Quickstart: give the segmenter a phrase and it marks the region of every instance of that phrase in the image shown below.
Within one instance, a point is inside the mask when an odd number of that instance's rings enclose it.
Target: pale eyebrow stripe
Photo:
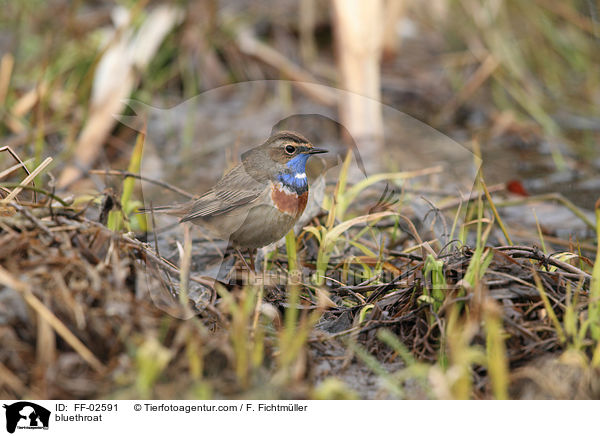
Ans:
[[[290,132],[284,132],[286,133],[281,133],[275,136],[273,139],[286,140],[287,140],[300,144],[305,144],[310,142],[307,139]]]

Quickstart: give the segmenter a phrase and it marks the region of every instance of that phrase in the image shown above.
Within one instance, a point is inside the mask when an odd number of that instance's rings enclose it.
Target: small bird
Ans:
[[[306,163],[312,154],[327,153],[327,150],[316,148],[303,136],[293,131],[279,131],[271,136],[261,145],[242,154],[242,161],[223,176],[213,187],[200,197],[185,204],[157,207],[152,210],[180,217],[180,222],[191,222],[202,226],[219,238],[228,240],[234,248],[252,250],[271,244],[286,235],[303,213],[307,203],[309,187],[306,172]]]

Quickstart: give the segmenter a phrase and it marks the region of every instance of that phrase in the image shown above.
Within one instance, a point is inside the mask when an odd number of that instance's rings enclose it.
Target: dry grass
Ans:
[[[248,11],[248,17],[228,16],[195,2],[185,6],[183,24],[173,15],[163,42],[138,66],[128,64],[131,81],[113,74],[122,88],[109,96],[113,110],[91,98],[98,67],[108,50],[99,43],[102,26],[110,26],[110,10],[98,7],[52,11],[31,0],[8,3],[0,18],[0,37],[8,35],[8,51],[0,59],[0,332],[0,398],[544,398],[600,398],[600,270],[599,261],[600,205],[596,205],[596,222],[560,194],[516,198],[505,193],[503,184],[489,190],[481,179],[478,191],[460,199],[443,193],[440,210],[431,201],[431,214],[451,225],[447,242],[411,214],[410,199],[419,195],[438,198],[433,190],[407,189],[398,202],[370,189],[383,180],[403,189],[397,181],[439,173],[439,168],[376,175],[352,186],[343,170],[335,191],[328,193],[324,214],[314,217],[301,235],[288,235],[286,246],[270,256],[264,268],[285,278],[281,284],[214,283],[194,274],[194,247],[187,232],[177,258],[164,259],[146,239],[152,227],[136,213],[142,137],[116,125],[112,112],[122,110],[122,97],[175,102],[216,86],[237,81],[286,77],[335,83],[337,78],[329,40],[333,34],[327,11],[315,14],[300,30],[313,47],[307,66],[292,58],[297,24],[267,14],[268,28],[251,21],[265,11]],[[419,56],[433,50],[437,60],[434,66],[409,57],[403,44],[384,67],[383,100],[397,90],[403,111],[413,103],[426,120],[451,133],[465,134],[484,150],[493,140],[529,137],[547,141],[556,167],[588,160],[597,150],[598,111],[598,75],[597,20],[585,7],[591,2],[493,2],[449,1],[450,20],[432,25],[416,43]],[[504,208],[534,201],[559,201],[588,226],[587,240],[565,240],[537,224],[524,237],[502,221]],[[484,122],[466,130],[459,119],[460,112],[474,106],[487,114]],[[148,17],[145,1],[133,2],[131,30],[139,31]],[[300,85],[301,97],[331,107],[333,98]],[[55,172],[65,185],[80,176],[79,186],[56,195]],[[75,165],[72,156],[80,156],[91,170]],[[447,39],[432,48],[427,37]],[[99,180],[97,174],[130,176]],[[555,145],[564,140],[571,157]],[[537,240],[541,247],[522,244],[522,240]],[[126,32],[115,32],[112,39],[126,38]],[[163,181],[161,187],[186,192]],[[293,94],[281,88],[282,100]],[[408,18],[420,16],[409,7]]]
[[[192,318],[185,320],[163,312],[148,291],[160,283],[177,294],[178,269],[152,252],[153,248],[127,235],[113,232],[90,216],[90,211],[65,207],[5,202],[0,223],[3,305],[1,395],[7,397],[69,398],[144,397],[168,398],[263,397],[275,398],[324,396],[315,384],[327,375],[315,367],[320,360],[338,368],[337,343],[347,348],[344,368],[364,362],[375,374],[387,374],[381,365],[394,361],[403,362],[402,371],[383,377],[381,395],[404,398],[428,396],[435,398],[506,398],[509,391],[527,396],[554,396],[546,391],[534,390],[538,361],[561,355],[570,371],[579,371],[577,387],[555,387],[559,397],[598,398],[599,390],[588,373],[596,371],[598,343],[585,322],[590,300],[591,260],[574,256],[566,262],[532,247],[518,246],[461,246],[435,254],[434,264],[416,254],[408,254],[414,244],[424,244],[419,235],[404,237],[403,250],[380,247],[378,258],[360,252],[372,243],[355,220],[349,220],[345,234],[356,242],[349,246],[338,237],[327,242],[331,252],[322,285],[309,279],[316,271],[320,251],[315,249],[315,237],[307,234],[287,247],[303,259],[294,261],[305,279],[299,285],[249,286],[240,283],[220,284],[199,303],[166,294],[162,296],[169,306]],[[371,230],[385,233],[396,226],[391,210]],[[270,268],[288,271],[287,256],[274,256]],[[327,277],[342,268],[352,285]],[[414,380],[421,380],[422,389],[406,389]]]

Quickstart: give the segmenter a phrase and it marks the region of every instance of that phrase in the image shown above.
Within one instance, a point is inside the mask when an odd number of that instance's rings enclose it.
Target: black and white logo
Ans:
[[[16,429],[48,429],[51,412],[45,408],[34,403],[25,401],[21,401],[8,405],[4,405],[6,417],[6,428],[9,433],[14,433]]]

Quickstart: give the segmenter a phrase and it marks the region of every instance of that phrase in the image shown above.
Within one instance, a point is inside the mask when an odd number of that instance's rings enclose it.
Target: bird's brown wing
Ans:
[[[240,164],[227,173],[215,186],[201,197],[195,200],[185,215],[181,218],[181,222],[190,221],[200,218],[220,215],[251,202],[256,199],[264,192],[268,185],[266,181],[260,182],[253,178],[245,171],[244,166]]]

